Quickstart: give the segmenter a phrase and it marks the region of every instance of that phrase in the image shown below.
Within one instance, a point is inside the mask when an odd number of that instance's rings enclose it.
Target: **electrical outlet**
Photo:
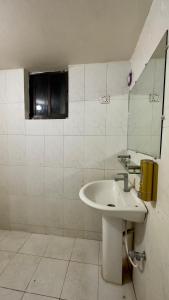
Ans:
[[[149,94],[149,102],[160,102],[160,98],[158,94],[152,93],[153,94]]]
[[[99,98],[99,102],[102,104],[109,104],[110,102],[110,96],[103,96]]]

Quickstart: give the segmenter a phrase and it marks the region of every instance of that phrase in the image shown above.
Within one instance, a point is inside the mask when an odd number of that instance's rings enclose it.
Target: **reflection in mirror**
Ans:
[[[129,107],[128,130],[128,150],[131,150],[149,155],[158,158],[160,157],[163,119],[163,107],[164,97],[165,77],[167,45],[167,37],[168,33],[166,32],[138,80],[130,92],[129,97]]]

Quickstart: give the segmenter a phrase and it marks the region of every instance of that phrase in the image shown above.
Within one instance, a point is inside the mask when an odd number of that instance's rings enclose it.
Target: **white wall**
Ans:
[[[158,197],[157,203],[155,205],[148,203],[147,205],[149,212],[146,224],[136,226],[136,235],[135,246],[136,250],[145,250],[147,255],[147,260],[143,274],[137,270],[134,271],[134,284],[138,300],[156,300],[169,299],[169,238],[169,187],[168,183],[169,157],[169,82],[169,59],[168,57],[167,66],[166,86],[165,103],[165,118],[163,135],[161,159],[159,161],[159,174]],[[137,80],[146,63],[152,54],[166,30],[169,29],[169,0],[154,0],[149,14],[139,40],[137,46],[131,59],[131,63],[135,78]],[[142,156],[138,154],[134,154],[134,160],[139,160]]]
[[[109,178],[122,167],[118,165],[116,158],[117,153],[126,148],[127,118],[127,93],[126,80],[129,69],[129,63],[125,62],[118,63],[78,65],[69,66],[69,118],[65,120],[24,120],[24,73],[23,69],[0,71],[0,222],[1,228],[22,229],[35,232],[54,233],[69,236],[76,236],[99,239],[101,231],[101,217],[82,203],[78,195],[80,187],[91,180]],[[98,98],[107,94],[111,96],[111,105],[99,104]]]

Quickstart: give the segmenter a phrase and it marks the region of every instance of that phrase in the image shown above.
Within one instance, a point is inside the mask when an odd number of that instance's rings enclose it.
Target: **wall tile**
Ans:
[[[121,169],[119,165],[119,169],[109,170],[105,170],[105,179],[108,180],[112,180],[117,173],[124,172],[124,169],[122,165],[121,164]]]
[[[29,164],[42,165],[44,161],[44,137],[42,136],[26,136],[26,158],[27,164]]]
[[[108,169],[119,169],[120,164],[119,163],[117,159],[118,154],[119,154],[124,151],[127,147],[127,137],[125,136],[107,136],[106,138],[106,142],[105,149],[106,147],[105,164],[105,168]]]
[[[7,124],[8,126],[7,121],[7,105],[2,103],[0,105],[0,133],[3,134],[7,134]]]
[[[0,210],[1,214],[2,214],[7,217],[7,220],[10,220],[9,211],[10,213],[10,195],[9,197],[8,193],[4,192],[1,191],[0,196]],[[2,239],[3,235],[4,234],[0,234],[0,240]],[[2,231],[2,228],[1,229]]]
[[[25,126],[24,109],[24,104],[20,103],[16,103],[12,104],[12,103],[6,105],[6,111],[7,129],[8,134],[25,134]]]
[[[102,233],[100,232],[88,231],[84,231],[84,237],[85,239],[94,240],[101,241],[102,239]]]
[[[104,180],[105,172],[104,170],[92,169],[84,169],[84,184],[86,184],[92,181],[100,180]]]
[[[54,196],[59,199],[62,199],[63,195],[63,170],[62,168],[58,168],[46,167],[44,169],[44,182],[45,196]]]
[[[8,190],[10,195],[26,195],[26,182],[25,167],[23,166],[10,166],[8,169],[8,185],[9,183]]]
[[[45,232],[45,226],[46,210],[44,198],[43,196],[36,196],[30,195],[32,196],[27,196],[26,211],[27,220],[27,224],[33,225],[36,226],[43,226],[44,234]]]
[[[63,120],[59,119],[61,120],[54,119],[56,120],[51,119],[53,120],[27,120],[25,121],[26,125],[26,134],[29,135],[45,135],[49,136],[58,135],[63,135]]]
[[[115,95],[124,94],[128,93],[127,78],[128,75],[130,70],[130,65],[128,62],[124,62],[124,61],[122,62],[113,62],[108,64],[107,67],[107,94],[111,96]]]
[[[3,194],[8,195],[9,191],[9,179],[10,167],[5,165],[3,166],[2,164],[0,167],[0,179],[1,177],[0,184],[0,194]]]
[[[44,197],[44,201],[45,217],[44,224],[48,226],[48,227],[63,228],[64,226],[64,206],[63,199],[57,199],[54,194],[53,196],[48,195]],[[52,232],[51,233],[52,235]]]
[[[71,103],[70,101],[69,106],[69,114],[68,118],[64,120],[64,135],[83,135],[84,131],[84,102],[75,102]]]
[[[128,115],[128,96],[124,95],[124,100],[118,99],[120,100],[111,100],[111,102],[108,106],[107,104],[106,123],[106,135],[127,135],[127,131]]]
[[[6,95],[6,72],[5,70],[1,70],[0,73],[0,84],[1,82],[0,87],[0,103],[5,103],[7,99],[5,98],[7,98]]]
[[[105,165],[105,155],[106,151],[105,144],[105,137],[103,136],[86,136],[85,139],[85,167],[88,168],[97,168],[104,169]]]
[[[89,64],[85,65],[85,100],[91,101],[95,101],[100,99],[99,98],[106,95],[106,84],[107,64],[103,64]]]
[[[75,201],[71,200],[73,201],[64,201],[64,227],[66,228],[73,229],[84,230],[84,207],[81,201]]]
[[[6,99],[8,103],[23,103],[24,101],[24,70],[22,69],[17,69],[15,70],[7,70],[6,73]]]
[[[24,135],[8,135],[8,155],[9,163],[14,164],[23,164],[25,162],[26,148],[26,140]]]
[[[102,224],[102,217],[101,213],[97,212],[95,209],[92,209],[84,204],[85,205],[83,210],[84,212],[84,227],[85,231],[90,231],[101,232]]]
[[[8,144],[7,135],[0,135],[0,163],[4,164],[4,163],[8,161]]]
[[[83,101],[84,99],[84,65],[73,65],[69,66],[69,100],[70,102],[75,101]]]
[[[44,124],[45,126],[44,120],[25,120],[25,125],[26,135],[44,135]]]
[[[61,167],[63,166],[63,137],[61,136],[45,136],[45,148],[44,159],[44,163],[46,166]]]
[[[105,135],[106,119],[106,110],[107,108],[105,104],[100,104],[99,101],[93,102],[86,101],[85,106],[85,135]]]
[[[26,168],[25,166],[26,180],[26,194],[29,196],[33,195],[34,196],[43,196],[44,192],[44,168],[36,166],[27,166]]]
[[[26,224],[28,221],[26,209],[27,209],[27,203],[28,199],[26,196],[22,195],[23,196],[17,195],[9,195],[9,201],[8,205],[9,205],[7,210],[5,211],[7,212],[11,223],[16,223]]]
[[[84,163],[84,140],[83,136],[67,136],[65,137],[64,138],[64,167],[83,167]]]
[[[72,168],[64,168],[64,197],[68,199],[79,199],[79,191],[81,187],[82,187],[84,182],[83,171],[82,169]]]
[[[43,121],[44,125],[44,134],[47,135],[63,135],[63,120],[60,119],[56,120],[58,119],[53,119],[51,120],[45,120]]]

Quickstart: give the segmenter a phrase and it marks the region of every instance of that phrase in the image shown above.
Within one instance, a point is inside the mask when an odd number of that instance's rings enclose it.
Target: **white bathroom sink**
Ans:
[[[138,198],[136,193],[134,189],[129,192],[124,192],[123,189],[124,182],[117,182],[113,180],[103,180],[91,182],[82,187],[80,191],[79,195],[82,201],[89,206],[98,210],[104,215],[134,222],[144,222],[145,217],[147,212],[146,208],[143,202]]]
[[[122,284],[122,275],[123,269],[122,265],[123,257],[123,243],[124,223],[125,221],[136,222],[144,222],[147,211],[145,206],[143,202],[138,198],[136,193],[134,189],[129,192],[123,192],[124,182],[117,182],[113,180],[103,180],[91,182],[82,187],[79,193],[81,200],[87,205],[98,211],[102,214],[102,275],[105,280],[113,283]]]

